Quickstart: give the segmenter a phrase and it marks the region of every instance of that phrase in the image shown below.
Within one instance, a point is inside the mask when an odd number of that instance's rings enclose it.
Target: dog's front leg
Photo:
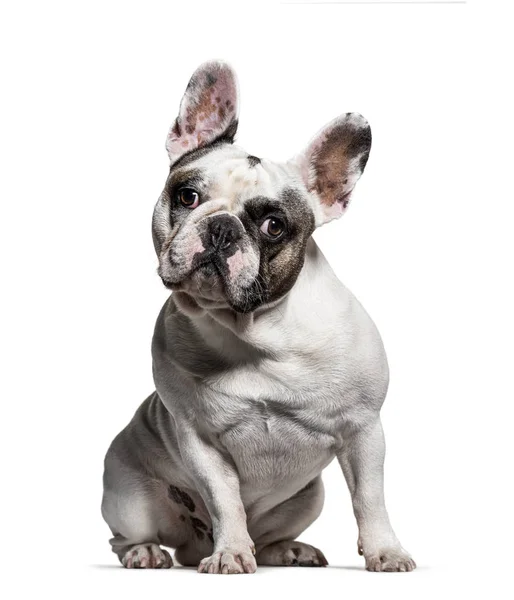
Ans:
[[[233,465],[215,448],[202,439],[192,427],[184,427],[180,424],[179,445],[184,464],[194,479],[198,490],[210,514],[213,526],[214,550],[212,555],[203,559],[197,568],[200,573],[252,573],[256,571],[255,547],[247,531],[246,514],[240,495],[238,475]]]
[[[385,453],[385,442],[380,418],[378,416],[372,423],[349,434],[345,439],[342,451],[337,455],[351,493],[353,507],[359,530],[358,551],[365,556],[367,570],[372,571],[412,571],[416,565],[410,556],[401,546],[391,526],[384,501],[383,468]]]

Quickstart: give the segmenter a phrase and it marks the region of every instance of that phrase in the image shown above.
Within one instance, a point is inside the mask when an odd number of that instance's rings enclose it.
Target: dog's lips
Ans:
[[[208,257],[201,260],[194,266],[189,275],[190,277],[195,273],[200,270],[206,271],[206,274],[210,275],[214,275],[216,274],[220,275],[220,271],[214,259],[216,257],[212,255]]]
[[[216,276],[222,278],[223,280],[222,271],[217,264],[216,255],[208,255],[210,256],[204,257],[195,264],[192,269],[179,280],[173,280],[165,278],[161,274],[161,279],[165,287],[173,291],[177,291],[181,289],[184,283],[191,279],[195,274],[199,272],[208,277],[212,277]]]

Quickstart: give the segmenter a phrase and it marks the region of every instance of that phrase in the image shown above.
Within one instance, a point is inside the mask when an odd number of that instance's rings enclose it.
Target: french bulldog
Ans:
[[[167,138],[170,171],[153,215],[153,240],[159,261],[158,274],[172,292],[158,316],[152,343],[153,371],[156,390],[143,402],[126,428],[115,438],[106,454],[102,514],[112,532],[111,546],[125,568],[170,568],[174,562],[164,546],[175,549],[175,560],[185,566],[196,566],[200,573],[254,573],[258,565],[327,566],[322,551],[296,539],[321,513],[324,500],[321,472],[336,456],[347,481],[359,530],[358,549],[369,571],[412,571],[416,565],[395,536],[386,511],[383,487],[384,436],[379,413],[388,389],[388,365],[379,333],[365,310],[337,278],[311,236],[317,227],[345,213],[356,183],[365,168],[372,142],[369,123],[358,113],[343,114],[321,129],[303,152],[284,164],[251,155],[233,143],[238,124],[238,92],[235,74],[226,63],[215,61],[202,64],[191,78]]]

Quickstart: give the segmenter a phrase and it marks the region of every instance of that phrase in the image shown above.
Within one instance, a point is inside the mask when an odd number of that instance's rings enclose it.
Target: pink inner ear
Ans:
[[[365,166],[371,145],[371,133],[367,121],[357,113],[348,113],[335,119],[319,132],[311,142],[304,154],[299,157],[298,162],[302,178],[308,189],[316,198],[320,212],[320,224],[341,216],[349,204],[352,191]]]
[[[221,63],[208,63],[197,70],[191,79],[181,104],[179,116],[168,134],[167,149],[171,160],[175,160],[183,153],[210,143],[225,132],[235,120],[237,115],[237,85],[234,74],[228,66]]]

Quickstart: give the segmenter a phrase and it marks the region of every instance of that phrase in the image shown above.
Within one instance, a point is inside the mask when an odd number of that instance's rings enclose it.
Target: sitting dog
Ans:
[[[102,513],[112,532],[111,547],[126,568],[169,568],[174,562],[162,545],[176,549],[175,560],[202,573],[253,573],[258,565],[324,566],[328,564],[321,550],[295,539],[320,515],[325,497],[320,473],[336,456],[348,484],[359,529],[358,550],[370,571],[411,571],[416,565],[400,544],[390,524],[384,502],[383,483],[384,439],[379,413],[388,388],[388,367],[382,342],[373,322],[352,294],[340,283],[311,237],[315,228],[345,213],[372,146],[370,127],[357,113],[342,114],[320,131],[304,152],[284,165],[250,155],[233,143],[237,127],[238,86],[232,69],[219,61],[201,65],[191,78],[166,142],[172,167],[153,214],[153,240],[159,260],[158,272],[165,286],[173,291],[158,316],[152,346],[155,391],[142,403],[129,425],[115,438],[106,455]]]

